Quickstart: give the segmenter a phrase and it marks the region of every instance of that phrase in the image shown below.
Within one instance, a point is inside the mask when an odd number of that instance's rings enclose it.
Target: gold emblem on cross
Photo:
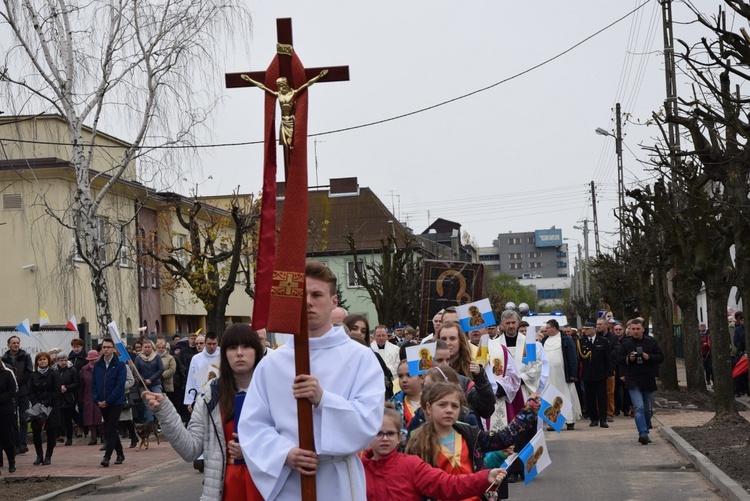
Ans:
[[[275,296],[290,297],[303,297],[303,286],[305,278],[304,273],[285,271],[273,271],[273,280],[271,294]]]

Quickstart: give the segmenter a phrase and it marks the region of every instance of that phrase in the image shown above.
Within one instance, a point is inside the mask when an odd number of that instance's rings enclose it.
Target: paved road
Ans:
[[[653,443],[646,446],[638,444],[634,421],[630,418],[616,417],[609,429],[589,428],[587,420],[579,421],[574,431],[564,431],[559,435],[553,432],[545,432],[552,464],[527,486],[522,483],[510,484],[510,499],[541,499],[616,500],[620,501],[653,499],[663,501],[717,500],[726,499],[693,465],[659,434],[657,429],[659,425],[655,415],[654,426],[651,435]]]
[[[192,463],[178,462],[172,461],[160,467],[155,467],[132,476],[122,482],[101,488],[75,499],[95,500],[100,499],[108,501],[152,501],[160,499],[164,501],[178,499],[182,501],[198,500],[201,496],[203,475],[192,468]]]

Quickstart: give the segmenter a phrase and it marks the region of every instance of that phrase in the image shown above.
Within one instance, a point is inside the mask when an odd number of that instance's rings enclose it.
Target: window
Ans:
[[[522,253],[509,253],[509,259],[513,260],[517,260],[522,259]]]
[[[568,274],[566,273],[558,273],[558,277],[563,278],[569,277],[568,276]]]
[[[186,235],[177,235],[176,238],[175,250],[177,259],[183,267],[186,266],[188,261],[187,256],[187,250],[185,250],[185,247],[187,239]],[[156,243],[154,240],[154,244]]]
[[[496,261],[500,260],[500,255],[498,254],[489,254],[485,255],[480,255],[479,258],[480,261]]]
[[[565,251],[559,251],[558,249],[557,253],[557,257],[559,258],[563,258],[567,257],[567,252]]]
[[[121,239],[119,253],[119,267],[129,267],[128,258],[127,248],[128,244],[128,236],[126,222],[121,227]]]
[[[560,299],[564,297],[564,293],[563,289],[541,289],[537,291],[538,299]]]
[[[151,259],[150,287],[154,288],[158,288],[158,265],[156,259]],[[158,242],[157,235],[154,233],[152,237],[151,246],[152,252],[156,253]]]
[[[568,264],[567,262],[563,261],[557,261],[557,267],[560,268],[567,268]]]
[[[537,251],[533,252],[529,252],[528,255],[529,258],[539,258],[541,255],[541,253]]]
[[[534,236],[530,236],[529,238],[528,236],[528,243],[530,244],[534,244],[535,242],[535,238]]]
[[[361,285],[358,281],[356,276],[355,267],[355,261],[347,261],[347,277],[348,287],[352,288],[361,287]],[[364,268],[363,261],[359,260],[356,263],[356,271],[363,272]]]
[[[541,269],[542,267],[542,263],[540,262],[530,262],[529,264],[529,268],[532,269]]]
[[[146,287],[146,282],[145,255],[144,249],[145,245],[145,231],[140,227],[138,231],[140,237],[137,243],[138,249],[138,269],[139,281],[140,287]]]
[[[508,238],[508,244],[511,245],[517,245],[522,243],[522,238],[520,237],[512,237]]]
[[[508,269],[511,270],[518,270],[523,269],[523,263],[510,263]]]

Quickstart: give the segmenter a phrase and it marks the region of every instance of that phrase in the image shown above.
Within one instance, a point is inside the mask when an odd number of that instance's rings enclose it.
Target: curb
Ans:
[[[695,467],[716,487],[732,501],[750,501],[750,494],[715,465],[705,456],[693,447],[669,427],[661,426],[660,432],[679,452],[692,462]]]
[[[65,499],[85,494],[107,486],[127,480],[127,479],[141,475],[145,473],[150,473],[158,470],[185,462],[182,458],[172,460],[151,467],[147,467],[124,475],[116,475],[106,476],[82,482],[29,500],[30,501],[47,501],[52,500]]]

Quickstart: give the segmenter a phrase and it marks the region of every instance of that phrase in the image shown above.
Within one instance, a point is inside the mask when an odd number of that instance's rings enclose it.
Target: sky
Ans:
[[[419,234],[439,217],[459,222],[480,246],[490,246],[499,233],[560,227],[571,245],[583,244],[582,221],[590,220],[590,250],[594,253],[593,217],[590,182],[595,181],[601,250],[616,246],[618,225],[613,213],[617,203],[615,139],[595,134],[596,127],[614,131],[614,106],[622,102],[624,142],[624,176],[626,189],[651,179],[642,162],[648,158],[641,145],[652,145],[659,131],[645,122],[663,105],[665,90],[661,9],[658,0],[546,2],[451,2],[443,0],[356,2],[337,0],[266,1],[248,0],[254,26],[226,56],[225,73],[265,70],[275,53],[276,18],[292,17],[295,50],[305,66],[350,65],[350,82],[320,83],[309,90],[309,134],[348,128],[354,129],[309,138],[309,185],[327,185],[330,178],[357,177],[360,185],[371,188],[402,222]],[[242,193],[259,192],[262,186],[262,144],[200,148],[194,162],[197,167],[175,189],[187,195],[197,186],[199,195],[227,194],[238,187]],[[264,93],[256,88],[222,89],[223,98],[210,120],[210,131],[197,139],[204,145],[255,142],[262,139]],[[680,22],[693,19],[683,3],[674,3],[675,37],[696,42],[697,28]],[[690,82],[678,73],[678,92],[689,91]],[[700,2],[709,13],[716,12],[717,0]],[[214,76],[223,87],[222,72]]]

